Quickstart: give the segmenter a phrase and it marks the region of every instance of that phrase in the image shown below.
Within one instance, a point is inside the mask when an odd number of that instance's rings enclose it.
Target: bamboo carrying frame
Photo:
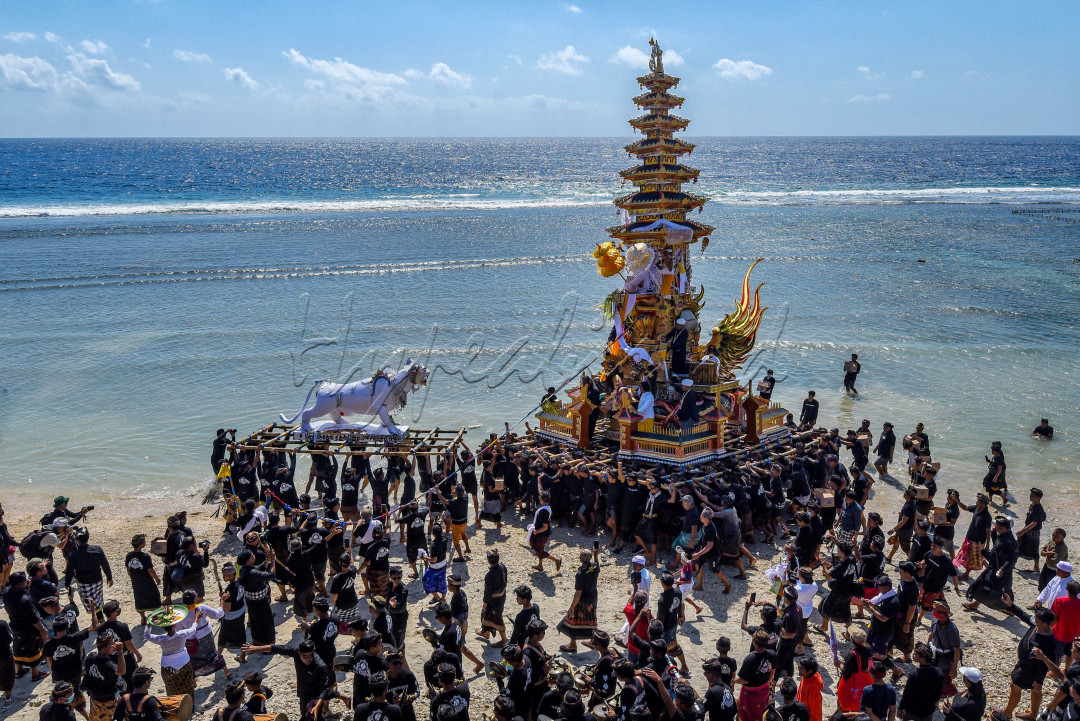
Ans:
[[[342,429],[329,432],[302,431],[299,425],[285,425],[272,423],[236,442],[235,447],[240,450],[281,450],[310,455],[329,455],[347,456],[377,453],[384,450],[392,454],[440,456],[457,448],[466,432],[464,426],[458,430],[443,430],[437,427],[430,430],[411,429],[403,436],[376,436],[356,430]]]

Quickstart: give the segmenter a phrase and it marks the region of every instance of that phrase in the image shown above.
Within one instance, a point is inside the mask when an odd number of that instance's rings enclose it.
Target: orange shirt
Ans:
[[[822,691],[824,687],[823,679],[819,673],[815,673],[813,676],[801,678],[799,684],[796,700],[806,705],[810,712],[810,721],[822,721]]]

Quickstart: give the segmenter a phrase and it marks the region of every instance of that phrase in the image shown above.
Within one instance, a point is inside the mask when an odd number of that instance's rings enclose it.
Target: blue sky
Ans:
[[[693,135],[1080,134],[1080,3],[1072,2],[785,2],[464,2],[202,2],[115,0],[61,2],[0,0],[0,136],[627,136],[636,78],[654,34],[668,53],[668,72],[680,76]]]

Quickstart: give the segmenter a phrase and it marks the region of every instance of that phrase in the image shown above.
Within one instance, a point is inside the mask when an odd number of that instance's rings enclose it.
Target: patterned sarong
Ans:
[[[194,695],[195,687],[194,675],[191,663],[189,662],[180,669],[175,669],[163,666],[161,670],[161,677],[166,689],[166,695],[170,696],[174,696],[186,694]]]

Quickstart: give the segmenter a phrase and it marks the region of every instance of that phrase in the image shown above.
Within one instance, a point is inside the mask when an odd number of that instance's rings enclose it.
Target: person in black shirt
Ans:
[[[45,643],[43,652],[55,681],[67,681],[78,687],[81,680],[83,661],[83,647],[91,632],[97,630],[96,615],[92,615],[93,624],[90,629],[69,633],[69,623],[66,618],[57,619],[53,625],[54,637]],[[77,701],[75,707],[80,707],[82,703]]]
[[[784,603],[783,611],[779,623],[779,638],[777,648],[777,673],[791,678],[795,677],[794,660],[796,647],[804,636],[802,615],[797,604],[798,592],[793,585],[785,585],[782,592]]]
[[[570,643],[560,646],[560,650],[567,653],[575,653],[577,649],[577,639],[589,639],[597,626],[596,610],[598,598],[599,558],[599,544],[594,544],[593,551],[580,551],[581,565],[575,576],[575,592],[569,608],[565,616],[558,624],[557,631],[570,637]]]
[[[520,647],[515,644],[510,644],[502,648],[500,653],[508,667],[508,672],[505,683],[498,674],[495,678],[500,687],[500,694],[510,699],[513,703],[515,708],[523,708],[523,714],[528,715],[532,707],[533,690],[531,665],[527,663]]]
[[[704,697],[704,705],[709,721],[735,721],[738,710],[732,690],[723,677],[724,667],[716,658],[705,661],[702,666],[705,678],[709,686]]]
[[[218,709],[212,717],[212,721],[254,721],[253,714],[243,706],[246,692],[244,685],[239,684],[225,688],[225,695],[226,706]]]
[[[1005,715],[1011,718],[1024,690],[1031,690],[1031,718],[1036,715],[1041,706],[1043,685],[1048,669],[1047,659],[1054,664],[1057,657],[1056,641],[1053,636],[1054,613],[1045,607],[1035,609],[1033,617],[1017,606],[1013,604],[1011,594],[1005,593],[1002,600],[1005,604],[1006,611],[1030,627],[1017,646],[1017,662],[1012,673],[1008,704],[1004,710]]]
[[[799,427],[801,429],[811,428],[816,424],[819,411],[819,402],[816,400],[814,391],[810,391],[807,398],[803,401],[800,418]]]
[[[896,442],[896,438],[892,422],[885,422],[877,444],[873,450],[876,455],[874,465],[880,476],[884,478],[887,474],[887,469],[888,465],[893,459]]]
[[[75,701],[75,690],[70,682],[60,682],[55,685],[50,696],[50,702],[42,706],[39,712],[39,721],[75,721],[76,717],[70,705]]]
[[[1007,498],[1008,491],[1006,473],[1006,465],[1000,441],[996,441],[991,444],[991,457],[985,457],[988,464],[988,470],[983,480],[983,487],[988,496],[992,499],[994,495],[999,495],[1002,500],[1001,506],[1006,509],[1009,505]]]
[[[296,691],[302,716],[306,712],[310,704],[331,688],[333,681],[332,673],[315,652],[314,643],[305,640],[296,647],[276,644],[260,645],[245,644],[243,650],[246,655],[257,653],[269,653],[275,655],[287,656],[293,659],[296,678]]]
[[[908,555],[908,560],[914,563],[920,563],[931,551],[932,540],[929,532],[931,527],[929,521],[924,518],[915,522],[915,532],[912,538],[911,549]]]
[[[113,721],[163,721],[160,702],[149,691],[150,683],[155,672],[151,669],[146,667],[139,667],[134,669],[130,684],[131,692],[120,696],[113,717]]]
[[[351,465],[342,470],[341,483],[340,510],[342,517],[346,520],[355,521],[359,519],[359,499],[362,482],[366,484],[370,470],[368,458],[371,453],[363,454],[354,451],[351,461]],[[364,470],[358,472],[358,468]],[[385,503],[385,495],[382,499]]]
[[[753,634],[752,651],[744,658],[733,684],[741,685],[738,703],[741,717],[756,719],[763,717],[770,697],[770,692],[776,672],[777,653],[768,648],[769,634],[763,629],[759,629]]]
[[[508,642],[523,648],[528,641],[527,628],[531,620],[540,618],[540,607],[532,602],[533,595],[532,590],[529,586],[522,585],[515,588],[515,600],[522,608],[515,616],[511,633]]]
[[[982,721],[986,707],[986,694],[983,682],[983,675],[979,669],[972,667],[965,667],[960,669],[961,674],[964,684],[964,690],[953,698],[948,700],[943,704],[942,709],[945,716],[945,721]]]
[[[54,509],[42,517],[39,522],[40,527],[53,526],[55,520],[62,519],[66,521],[69,526],[73,526],[79,522],[92,508],[84,505],[78,513],[69,510],[68,505],[70,499],[65,496],[57,496],[54,500]]]
[[[354,715],[354,721],[403,721],[402,709],[397,704],[389,703],[386,699],[389,685],[387,676],[384,672],[380,671],[372,674],[369,683],[369,691],[371,695],[371,700],[356,704]]]
[[[963,604],[966,609],[975,610],[983,601],[993,608],[1001,609],[1001,601],[1002,593],[1013,595],[1012,583],[1014,566],[1018,557],[1016,540],[1011,531],[1011,519],[1000,515],[994,518],[994,530],[996,535],[992,549],[985,557],[988,566],[969,587],[966,595],[969,601]]]
[[[314,620],[310,623],[299,619],[298,623],[314,646],[316,653],[328,668],[333,668],[333,660],[336,653],[336,640],[339,634],[339,618],[330,614],[330,600],[320,596],[313,600],[312,605]]]
[[[894,648],[902,652],[905,663],[910,663],[910,655],[914,647],[914,638],[913,629],[921,616],[920,593],[919,585],[915,578],[915,574],[919,571],[918,567],[910,562],[904,561],[898,565],[900,580],[896,590],[897,612],[892,639],[889,645],[890,650]]]
[[[428,545],[426,528],[427,516],[427,510],[419,510],[419,500],[414,498],[401,508],[398,512],[398,522],[405,537],[405,555],[412,569],[411,578],[418,578],[419,574],[416,563]]]
[[[915,521],[917,513],[915,500],[916,492],[914,486],[908,486],[904,492],[904,502],[898,514],[898,521],[889,532],[889,543],[893,546],[886,560],[891,562],[898,549],[902,550],[906,556],[911,551],[911,540],[914,530]]]
[[[441,664],[438,669],[439,692],[433,696],[430,706],[430,718],[440,721],[469,721],[469,706],[471,695],[467,683],[457,684],[455,670],[450,664]],[[450,707],[451,713],[447,716],[440,712],[443,705]]]
[[[783,721],[810,721],[811,716],[809,708],[803,703],[796,701],[796,697],[798,692],[798,684],[791,678],[785,678],[780,685],[780,692],[783,702],[777,709],[780,716]]]
[[[931,721],[937,708],[937,704],[942,695],[944,676],[942,670],[933,664],[934,651],[926,643],[917,643],[914,651],[915,669],[909,673],[905,686],[897,707],[903,721]]]
[[[1037,488],[1031,488],[1029,495],[1030,506],[1025,517],[1024,526],[1015,533],[1018,543],[1018,553],[1020,557],[1033,560],[1034,566],[1031,570],[1032,573],[1038,573],[1041,547],[1040,537],[1042,525],[1047,519],[1046,513],[1041,503],[1043,492]]]
[[[113,581],[110,565],[103,549],[99,546],[89,544],[89,531],[81,527],[75,534],[76,547],[68,558],[64,579],[64,584],[68,590],[69,601],[73,600],[75,589],[72,580],[77,581],[79,594],[85,608],[89,611],[92,601],[94,607],[99,609],[103,603],[103,576],[107,586],[112,587]]]
[[[88,714],[90,718],[100,718],[107,713],[110,717],[117,704],[117,692],[124,688],[125,683],[122,677],[126,674],[126,662],[123,645],[113,632],[98,633],[96,640],[96,653],[89,654],[84,661],[83,670],[82,689],[86,691],[89,701]]]
[[[419,686],[415,675],[407,667],[404,653],[399,649],[395,650],[391,649],[386,655],[388,690],[388,697],[391,702],[397,704],[402,710],[405,721],[416,721],[413,702],[419,695]]]
[[[39,672],[38,668],[44,642],[48,639],[48,632],[43,624],[38,607],[27,592],[27,578],[24,572],[16,572],[9,576],[8,585],[2,593],[3,605],[9,619],[13,642],[12,647],[17,676],[23,676],[28,669],[33,671],[31,682],[39,681],[48,674]]]
[[[216,432],[215,438],[212,444],[212,451],[210,460],[214,473],[217,474],[222,463],[230,446],[235,443],[235,439],[236,429],[222,429],[218,428]]]
[[[1053,439],[1054,431],[1047,418],[1042,418],[1039,426],[1035,427],[1032,432],[1032,436],[1035,437],[1047,439]]]
[[[758,384],[757,389],[759,397],[766,401],[771,400],[771,396],[776,382],[773,369],[767,369],[766,374]]]
[[[983,563],[983,550],[990,540],[990,534],[992,523],[992,517],[988,509],[989,497],[979,492],[976,497],[976,503],[971,506],[960,506],[966,510],[973,513],[965,538],[968,546],[965,567],[965,571],[959,580],[967,580],[972,570],[981,570]]]
[[[731,646],[731,642],[729,638],[725,636],[720,636],[715,643],[715,649],[718,655],[710,660],[717,665],[720,677],[724,684],[733,689],[734,687],[734,680],[739,665],[737,661],[729,656]]]
[[[701,514],[702,531],[698,547],[691,559],[698,564],[697,581],[694,590],[703,591],[703,575],[706,567],[715,574],[724,586],[722,593],[726,595],[732,590],[732,585],[720,567],[721,562],[720,541],[717,526],[713,521],[714,513],[712,507],[706,507]]]
[[[871,614],[870,626],[868,636],[868,645],[873,653],[878,657],[886,656],[893,636],[900,605],[893,587],[892,581],[887,576],[881,575],[875,581],[877,595],[869,599],[866,604]]]
[[[550,557],[556,566],[556,574],[561,570],[562,559],[551,554],[545,549],[551,534],[551,525],[553,520],[551,506],[551,492],[543,491],[540,495],[541,506],[536,511],[529,536],[529,542],[538,559],[538,564],[534,568],[539,571],[543,571],[543,560]]]
[[[392,646],[399,650],[404,650],[409,615],[408,608],[408,597],[409,591],[402,581],[402,569],[398,566],[394,566],[389,569],[390,585],[387,594],[387,610],[394,639]]]
[[[679,420],[682,433],[688,433],[699,420],[697,395],[693,388],[693,380],[689,378],[684,378],[681,383],[682,394],[677,409],[677,416]]]
[[[244,674],[243,679],[244,688],[250,695],[244,705],[245,709],[254,715],[264,715],[268,713],[267,702],[273,697],[274,691],[263,683],[266,677],[261,671],[252,671]]]

